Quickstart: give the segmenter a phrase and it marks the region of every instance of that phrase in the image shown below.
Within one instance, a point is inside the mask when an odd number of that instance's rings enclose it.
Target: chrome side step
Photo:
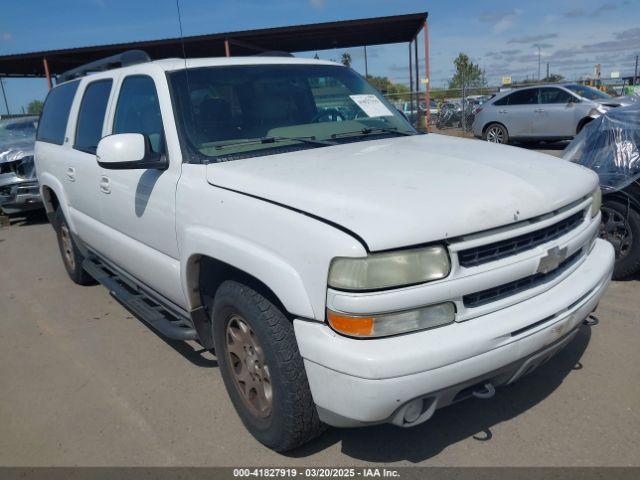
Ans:
[[[169,311],[154,301],[141,290],[126,282],[97,259],[93,258],[86,258],[83,262],[82,266],[93,278],[107,288],[116,300],[155,330],[168,338],[179,340],[197,340],[198,336],[189,318],[178,316],[174,313]]]

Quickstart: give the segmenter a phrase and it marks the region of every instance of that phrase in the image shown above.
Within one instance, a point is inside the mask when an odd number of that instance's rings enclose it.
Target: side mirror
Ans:
[[[153,152],[148,138],[142,134],[136,133],[112,134],[102,138],[98,144],[96,155],[98,164],[103,168],[116,170],[127,169],[155,169],[164,170],[168,167],[168,163],[165,157],[160,154]]]

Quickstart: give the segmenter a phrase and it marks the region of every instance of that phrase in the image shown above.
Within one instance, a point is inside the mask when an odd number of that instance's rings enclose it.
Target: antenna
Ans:
[[[195,121],[193,114],[193,111],[191,107],[191,93],[187,60],[183,31],[181,19],[180,0],[176,0],[176,5],[178,17],[179,28],[181,45],[182,49],[184,62],[187,91],[187,96],[189,105],[185,105],[190,113],[191,121],[193,124]]]
[[[183,33],[181,18],[180,1],[176,0],[176,5],[178,17],[179,28],[181,44],[183,55],[185,67],[185,70],[187,70],[186,52]]]

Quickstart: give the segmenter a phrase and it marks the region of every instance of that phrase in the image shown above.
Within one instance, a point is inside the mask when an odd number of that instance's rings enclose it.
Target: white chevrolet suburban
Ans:
[[[559,159],[511,147],[416,132],[382,96],[354,71],[330,62],[275,56],[151,61],[139,50],[67,72],[47,97],[38,130],[35,156],[43,200],[58,238],[64,265],[73,282],[84,285],[98,280],[134,315],[168,338],[195,341],[215,352],[230,399],[246,427],[261,442],[279,452],[296,447],[319,434],[326,424],[342,427],[388,423],[408,427],[428,420],[436,409],[469,397],[491,398],[497,386],[510,384],[534,369],[571,341],[581,324],[588,322],[611,277],[614,256],[612,246],[598,237],[600,194],[596,174]]]

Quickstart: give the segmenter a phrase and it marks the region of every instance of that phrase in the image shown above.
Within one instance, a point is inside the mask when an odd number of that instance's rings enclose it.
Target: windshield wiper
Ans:
[[[335,133],[331,135],[331,138],[338,138],[347,136],[360,135],[368,135],[375,132],[392,133],[407,136],[411,136],[416,134],[414,133],[400,130],[396,127],[367,127],[356,131]]]
[[[296,141],[310,144],[326,146],[331,145],[335,145],[335,142],[317,139],[313,136],[309,137],[296,137],[274,136],[269,136],[265,137],[261,137],[241,140],[236,142],[231,142],[215,146],[216,150],[252,144],[264,144],[275,143],[283,141]]]

